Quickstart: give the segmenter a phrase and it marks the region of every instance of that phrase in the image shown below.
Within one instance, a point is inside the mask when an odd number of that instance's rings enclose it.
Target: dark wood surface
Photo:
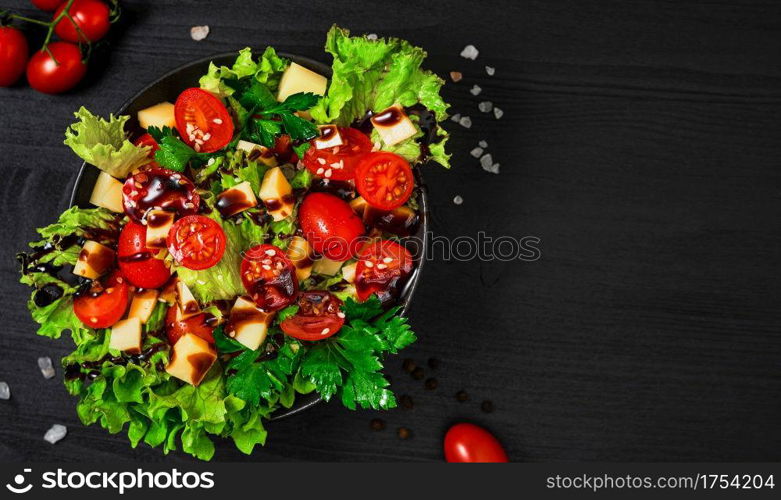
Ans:
[[[540,237],[542,257],[538,262],[432,262],[427,265],[410,316],[421,340],[404,354],[422,363],[435,356],[442,366],[426,373],[439,379],[439,389],[428,391],[401,371],[401,357],[388,361],[395,391],[412,396],[416,406],[385,413],[388,428],[379,434],[368,429],[377,412],[352,412],[328,403],[293,418],[269,424],[269,445],[246,458],[227,441],[218,442],[217,460],[440,461],[442,436],[451,423],[467,419],[484,425],[501,438],[513,460],[710,461],[781,459],[781,264],[781,6],[776,2],[673,2],[632,1],[370,2],[179,2],[167,1],[126,1],[128,26],[119,33],[107,60],[80,90],[58,97],[40,95],[27,88],[0,89],[0,318],[0,379],[10,383],[14,399],[0,402],[0,460],[191,460],[179,453],[166,457],[144,445],[132,451],[123,436],[80,425],[60,379],[43,380],[35,363],[39,355],[62,356],[71,345],[36,337],[24,305],[28,291],[19,284],[14,256],[33,236],[33,229],[51,222],[65,208],[79,163],[62,143],[64,129],[79,105],[107,114],[157,76],[195,58],[247,46],[273,45],[281,50],[321,58],[325,31],[333,21],[355,30],[404,37],[429,50],[428,66],[441,74],[460,69],[466,78],[445,91],[454,111],[473,117],[470,131],[452,124],[454,167],[449,173],[433,165],[427,169],[435,234],[452,237],[478,234]],[[482,138],[502,168],[499,176],[483,172],[468,152]],[[68,438],[53,447],[42,440],[43,433],[55,421],[69,426]],[[480,99],[492,100],[506,112],[500,121],[476,111]],[[190,40],[189,27],[209,23],[212,33],[203,43]],[[474,63],[457,56],[467,42],[482,51]],[[395,436],[397,426],[412,428],[413,438],[403,442]],[[471,401],[459,404],[453,395],[465,388]],[[494,401],[494,413],[479,410],[483,399]],[[484,89],[477,99],[467,91],[475,82]],[[28,6],[25,0],[2,0],[3,6]],[[494,78],[484,74],[485,64],[497,67]],[[465,198],[461,207],[451,203],[456,194]]]

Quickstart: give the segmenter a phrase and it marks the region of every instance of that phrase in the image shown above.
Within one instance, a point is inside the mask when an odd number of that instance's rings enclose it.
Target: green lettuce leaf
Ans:
[[[86,108],[82,107],[74,114],[79,121],[69,126],[65,133],[66,138],[64,143],[70,147],[77,156],[116,178],[125,178],[131,170],[148,163],[148,154],[151,149],[147,146],[140,147],[133,145],[128,139],[123,127],[130,117],[126,116],[115,117],[109,114],[109,121],[91,114]]]
[[[211,62],[207,74],[202,77],[199,82],[200,87],[217,95],[225,97],[233,94],[234,89],[225,84],[224,80],[238,79],[251,76],[258,82],[266,85],[270,90],[275,91],[278,87],[281,76],[285,69],[289,65],[289,61],[278,56],[273,48],[268,47],[255,63],[250,47],[240,50],[237,59],[231,67],[223,66],[217,66]]]

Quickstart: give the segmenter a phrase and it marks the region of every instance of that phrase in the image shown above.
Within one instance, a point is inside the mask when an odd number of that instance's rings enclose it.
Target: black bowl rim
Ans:
[[[412,275],[407,282],[401,294],[402,298],[397,305],[401,306],[400,315],[406,314],[419,281],[422,268],[426,260],[429,234],[429,214],[428,191],[419,168],[415,168],[415,174],[417,183],[420,190],[419,209],[422,221],[420,229],[423,234],[423,240],[420,258]],[[185,63],[171,70],[147,84],[126,101],[115,111],[115,115],[122,115],[134,102],[140,98],[154,86],[167,78],[172,77],[194,66],[201,65],[211,62],[235,57],[238,51],[230,51],[216,54]],[[314,392],[306,395],[297,395],[295,404],[290,408],[279,408],[270,416],[270,420],[279,420],[302,412],[323,401],[319,394]],[[281,57],[289,59],[306,67],[315,68],[330,77],[331,73],[331,67],[324,63],[305,56],[283,52],[278,52]],[[72,190],[69,202],[70,208],[79,204],[78,195],[80,186],[85,180],[85,172],[92,167],[85,161],[81,165]]]

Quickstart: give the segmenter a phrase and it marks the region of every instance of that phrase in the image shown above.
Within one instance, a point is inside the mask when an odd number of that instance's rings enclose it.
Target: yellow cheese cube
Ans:
[[[177,301],[182,315],[182,319],[186,319],[196,315],[201,312],[199,304],[188,287],[183,281],[179,280],[176,284],[176,291]]]
[[[294,265],[296,269],[296,276],[299,282],[306,279],[311,275],[314,258],[314,252],[311,246],[305,238],[298,236],[291,237],[291,239],[287,248],[287,254]]]
[[[281,77],[277,99],[281,102],[291,95],[303,92],[310,92],[320,96],[325,95],[328,80],[327,78],[304,67],[296,63],[291,63]]]
[[[295,202],[292,192],[292,188],[290,184],[279,167],[275,167],[266,172],[262,181],[259,194],[261,199],[266,207],[268,212],[276,222],[286,218],[292,214]]]
[[[313,267],[313,271],[316,273],[325,275],[332,276],[336,275],[344,263],[339,261],[332,260],[325,257],[322,257],[314,262]]]
[[[141,352],[142,340],[142,333],[141,320],[136,317],[132,317],[115,323],[111,329],[109,343],[109,348],[118,350],[133,354],[137,354]]]
[[[92,192],[90,199],[90,203],[99,207],[105,208],[117,213],[124,213],[122,188],[123,184],[121,182],[105,172],[101,172],[99,175]]]
[[[165,284],[159,295],[158,300],[167,304],[170,306],[175,304],[176,300],[176,286],[179,280],[175,277],[171,279]]]
[[[111,249],[95,241],[87,240],[83,246],[73,270],[73,274],[90,279],[96,279],[107,271],[114,263],[115,252]]]
[[[164,249],[167,246],[166,241],[167,236],[170,229],[174,223],[175,213],[157,209],[153,209],[148,212],[145,219],[146,223],[146,248]]]
[[[154,289],[148,289],[135,293],[128,312],[128,318],[138,318],[142,324],[146,324],[158,302],[159,291]]]
[[[205,340],[191,333],[185,333],[176,343],[173,347],[169,362],[165,369],[170,375],[190,384],[195,386],[199,385],[216,360],[217,356],[216,350]]]
[[[409,118],[401,107],[397,106],[393,106],[385,110],[372,116],[371,121],[385,145],[395,145],[415,135],[417,130],[414,124]]]
[[[238,297],[232,308],[227,330],[226,328],[227,335],[252,350],[256,350],[264,341],[267,335],[269,326],[275,314],[262,311],[257,305],[246,297]]]
[[[243,151],[247,154],[247,158],[252,161],[259,161],[267,166],[273,167],[277,166],[277,160],[272,150],[264,146],[243,140],[239,140],[235,149]]]
[[[320,136],[314,139],[316,149],[323,149],[336,147],[344,144],[343,138],[336,125],[330,124],[332,125],[327,125],[319,126]]]
[[[357,262],[352,262],[354,263],[347,264],[342,267],[342,275],[345,281],[349,283],[354,283],[357,264]]]
[[[216,198],[216,207],[222,216],[227,218],[242,212],[248,209],[255,207],[258,203],[256,196],[249,181],[245,181],[222,192]]]
[[[365,210],[368,204],[363,197],[359,196],[349,202],[350,206],[357,215],[362,218]]]
[[[142,128],[147,129],[151,126],[154,126],[162,129],[165,126],[172,128],[175,128],[176,124],[174,112],[174,105],[169,102],[163,102],[139,111],[137,115],[139,123]]]

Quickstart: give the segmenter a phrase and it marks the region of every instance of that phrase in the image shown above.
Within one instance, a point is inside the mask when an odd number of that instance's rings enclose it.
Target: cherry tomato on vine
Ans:
[[[41,10],[46,11],[53,11],[62,5],[67,0],[31,0],[34,6]]]
[[[175,104],[175,113],[176,127],[185,143],[199,152],[208,153],[219,150],[230,142],[233,136],[234,128],[233,122],[225,105],[216,97],[210,93],[199,88],[188,88],[179,95]]]
[[[119,267],[124,277],[134,285],[143,288],[158,288],[165,284],[171,275],[170,271],[163,261],[157,257],[158,250],[146,248],[146,226],[129,221],[122,230],[120,234],[117,252]]]
[[[385,152],[373,152],[363,156],[355,173],[356,185],[358,191],[365,200],[372,206],[382,210],[391,210],[402,205],[409,199],[414,187],[414,177],[409,163],[402,157],[393,153]]]
[[[460,423],[451,427],[446,434],[444,442],[444,450],[446,461],[450,463],[500,463],[509,461],[507,455],[499,441],[489,432],[483,428],[473,424],[465,423]]]
[[[322,149],[316,149],[314,139],[304,155],[303,161],[307,169],[314,174],[326,178],[339,181],[354,179],[355,170],[360,160],[364,154],[371,152],[373,145],[370,139],[358,129],[338,127],[338,129],[343,141],[343,145]],[[324,174],[330,170],[330,175]]]
[[[176,262],[189,269],[200,270],[212,267],[220,261],[224,253],[226,244],[226,236],[221,226],[213,219],[200,215],[189,215],[177,221],[169,230],[167,240],[167,245],[169,252]]]
[[[327,338],[338,332],[345,323],[345,315],[341,311],[342,301],[327,291],[307,291],[300,294],[297,301],[299,309],[295,315],[281,322],[280,327],[285,334],[300,340],[315,341]]]
[[[276,311],[291,304],[295,299],[298,292],[298,282],[296,278],[294,265],[283,251],[274,245],[263,244],[252,247],[244,253],[240,271],[243,284],[246,290],[258,307],[267,311]]]
[[[93,285],[93,289],[75,298],[73,302],[74,313],[82,323],[90,328],[108,328],[121,319],[129,305],[129,292],[130,288],[126,281],[119,272],[115,272],[106,280],[105,284],[98,283]]]
[[[50,94],[58,94],[70,90],[79,83],[86,73],[87,65],[83,62],[80,48],[75,44],[67,42],[54,42],[47,45],[51,55],[43,50],[36,52],[28,62],[26,72],[28,82],[32,88],[40,92]]]
[[[29,47],[26,39],[20,30],[11,26],[0,26],[0,87],[7,87],[13,85],[25,71],[29,55]]]
[[[65,16],[55,26],[54,32],[63,40],[75,43],[82,42],[94,42],[103,38],[109,32],[111,14],[109,6],[101,0],[75,0],[71,5],[68,11],[73,20]],[[63,4],[55,11],[54,18],[58,17],[67,5]]]
[[[201,313],[183,320],[178,304],[168,308],[165,319],[165,330],[170,345],[174,345],[184,333],[192,333],[210,343],[214,343],[213,333],[214,327],[210,325],[207,320],[209,316],[205,313]]]

